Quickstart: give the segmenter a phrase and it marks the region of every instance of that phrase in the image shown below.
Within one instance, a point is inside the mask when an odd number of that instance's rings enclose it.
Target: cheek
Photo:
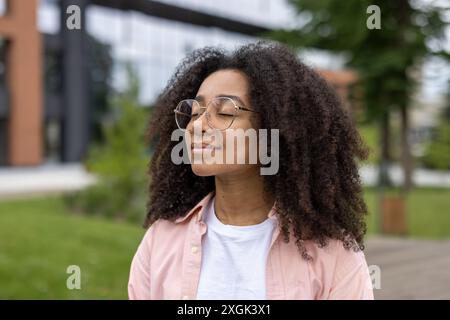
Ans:
[[[248,134],[245,137],[244,144],[237,142],[237,138],[231,139],[228,142],[225,133],[223,139],[224,150],[225,152],[228,148],[232,148],[235,155],[242,153],[247,160],[249,154],[254,149],[250,146],[258,146],[258,132],[257,127],[255,124],[256,120],[248,118],[243,119],[239,119],[229,130],[237,129],[242,130]],[[230,133],[231,137],[233,135],[231,131]]]

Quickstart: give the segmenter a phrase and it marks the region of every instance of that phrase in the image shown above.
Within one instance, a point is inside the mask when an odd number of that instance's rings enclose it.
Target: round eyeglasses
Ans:
[[[175,109],[173,110],[175,114],[175,120],[179,128],[183,130],[188,128],[190,126],[205,113],[208,124],[210,128],[220,130],[225,130],[231,127],[238,112],[240,110],[252,112],[258,112],[241,106],[237,105],[232,98],[219,96],[214,98],[205,106],[201,106],[200,102],[194,99],[187,99],[180,101]]]

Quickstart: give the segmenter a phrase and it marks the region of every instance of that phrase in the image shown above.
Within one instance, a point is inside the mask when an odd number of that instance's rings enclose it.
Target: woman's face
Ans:
[[[236,139],[230,135],[239,131],[251,129],[258,129],[254,126],[256,113],[249,111],[238,110],[230,127],[222,131],[213,129],[209,126],[206,113],[204,113],[193,119],[187,127],[186,134],[190,135],[191,148],[190,152],[191,167],[194,173],[199,176],[218,176],[242,172],[254,168],[258,165],[254,163],[249,164],[249,141],[245,137],[245,144],[238,144]],[[252,110],[254,110],[250,104],[248,94],[248,83],[245,74],[237,70],[220,70],[213,73],[206,78],[201,85],[196,95],[195,99],[200,102],[200,106],[204,107],[213,99],[217,97],[230,96],[237,105]],[[213,112],[209,111],[214,107],[211,103],[208,108],[208,112],[210,112],[210,123]],[[228,151],[233,153],[231,160],[227,156],[227,149],[233,149]],[[246,158],[238,163],[238,156]],[[221,122],[221,116],[219,115],[216,120]],[[225,122],[228,121],[226,116],[222,116]],[[220,158],[222,161],[215,161]]]

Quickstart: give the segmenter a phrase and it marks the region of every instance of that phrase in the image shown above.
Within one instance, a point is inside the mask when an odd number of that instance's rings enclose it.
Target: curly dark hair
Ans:
[[[194,97],[205,78],[215,71],[226,69],[240,70],[248,77],[250,104],[260,113],[260,128],[279,128],[279,170],[277,174],[264,176],[264,188],[274,197],[284,241],[289,242],[290,228],[294,233],[299,251],[305,259],[310,258],[305,248],[304,240],[312,240],[321,247],[327,246],[329,239],[340,239],[346,249],[364,250],[363,237],[366,231],[365,216],[368,211],[362,195],[362,188],[356,160],[365,160],[369,152],[357,130],[350,115],[344,108],[334,89],[319,75],[300,61],[291,49],[285,45],[264,40],[241,46],[229,54],[221,48],[207,47],[194,51],[182,61],[157,100],[150,122],[148,133],[149,142],[155,147],[149,167],[151,182],[149,188],[150,193],[146,220],[143,226],[147,228],[158,219],[173,220],[184,215],[214,188],[214,177],[202,177],[194,175],[189,164],[174,165],[170,156],[172,147],[179,142],[171,140],[171,133],[177,128],[174,118],[173,109],[180,100]]]

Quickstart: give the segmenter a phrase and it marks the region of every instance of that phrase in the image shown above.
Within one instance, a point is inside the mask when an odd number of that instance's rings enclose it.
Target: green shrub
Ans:
[[[138,101],[139,91],[139,81],[132,68],[127,66],[128,78],[128,86],[123,92],[112,99],[112,112],[108,120],[103,123],[104,143],[100,145],[92,145],[85,163],[87,169],[98,177],[98,183],[84,190],[66,197],[67,203],[76,210],[89,214],[94,214],[122,220],[141,221],[145,213],[145,204],[147,185],[146,166],[148,158],[144,141],[145,126],[148,112],[140,106]]]
[[[450,122],[442,121],[440,125],[437,128],[436,136],[432,140],[427,146],[425,153],[422,160],[425,166],[435,169],[444,170],[450,170]]]

